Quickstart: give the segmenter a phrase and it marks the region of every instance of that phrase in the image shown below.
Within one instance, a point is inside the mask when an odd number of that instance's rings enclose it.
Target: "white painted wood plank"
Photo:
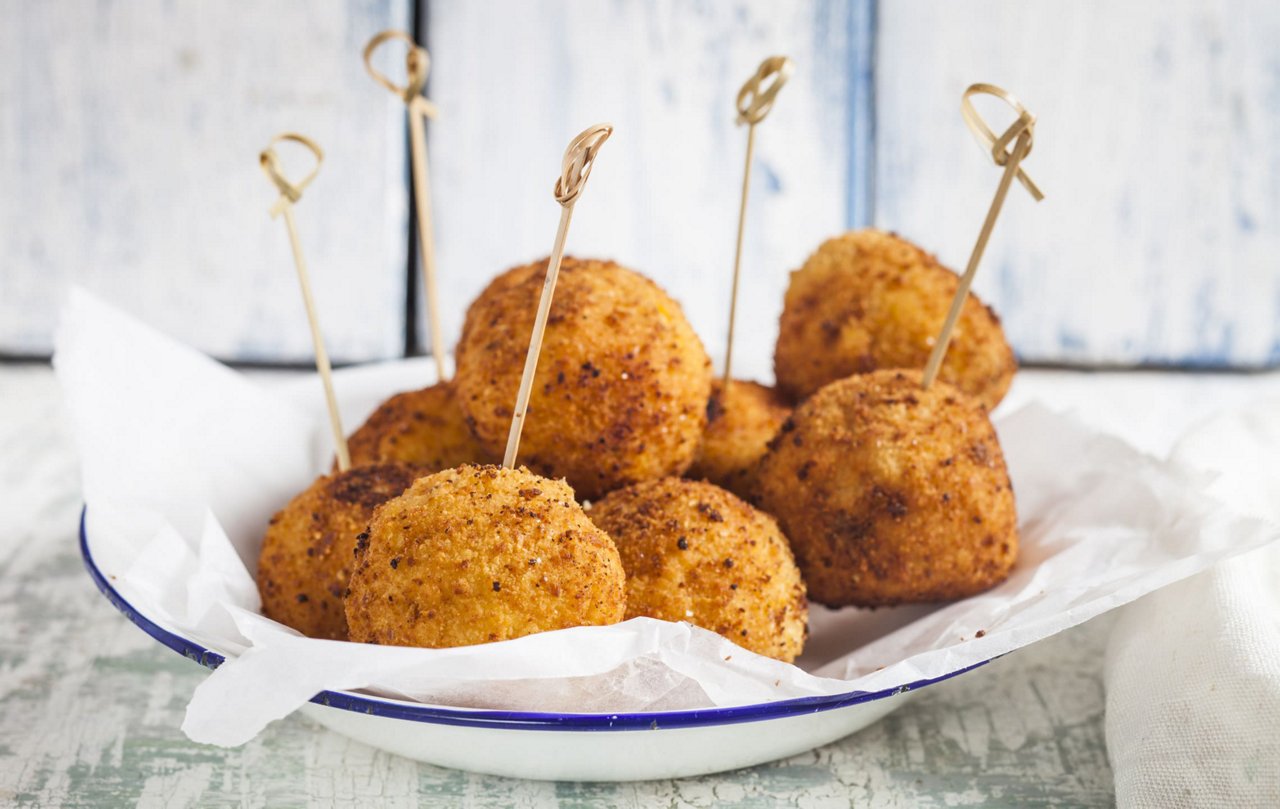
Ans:
[[[958,267],[964,260],[997,176],[958,121],[958,92],[976,77],[994,79],[1019,92],[1040,115],[1039,145],[1029,165],[1050,196],[1037,207],[1015,190],[977,285],[1004,315],[1013,343],[1028,359],[1091,363],[1260,364],[1280,362],[1280,113],[1274,77],[1280,73],[1280,9],[1254,0],[1242,11],[1199,0],[1171,4],[987,0],[962,6],[929,0],[880,3],[874,184],[865,170],[869,120],[859,115],[867,3],[698,3],[610,4],[560,0],[537,3],[432,3],[425,24],[434,58],[431,92],[446,114],[430,128],[447,338],[452,343],[466,302],[496,271],[547,252],[557,213],[548,190],[566,139],[588,123],[606,117],[618,124],[571,234],[571,252],[609,255],[652,275],[681,299],[717,361],[721,354],[744,131],[732,124],[733,93],[761,56],[776,50],[794,55],[800,69],[761,131],[745,266],[741,368],[766,374],[786,274],[825,236],[861,222],[873,184],[877,224],[901,230]],[[332,351],[341,361],[393,356],[401,347],[406,221],[402,105],[367,81],[356,57],[365,38],[380,27],[407,22],[409,1],[175,5],[154,0],[32,3],[0,0],[0,352],[44,352],[65,282],[77,280],[208,352],[244,359],[304,360],[311,354],[282,228],[262,212],[272,197],[252,158],[270,134],[287,126],[314,133],[330,152],[324,173],[302,204],[301,222]]]
[[[430,129],[445,336],[456,340],[465,306],[495,273],[549,253],[559,211],[550,194],[565,144],[588,124],[610,120],[617,129],[598,157],[589,186],[575,212],[568,253],[613,258],[652,277],[680,301],[718,364],[722,357],[746,132],[734,124],[736,91],[764,57],[776,53],[793,55],[798,69],[757,134],[757,155],[744,256],[740,324],[734,367],[768,377],[786,277],[822,239],[844,229],[849,213],[851,58],[849,43],[858,4],[807,2],[782,5],[762,0],[710,4],[679,0],[656,3],[601,3],[561,0],[535,3],[483,2],[429,4],[426,24],[432,57],[431,94],[443,113]]]
[[[312,352],[283,224],[267,217],[274,192],[258,168],[256,155],[274,133],[291,128],[312,135],[327,151],[324,168],[299,205],[299,224],[331,353],[340,361],[396,356],[402,347],[406,219],[403,105],[368,80],[359,58],[365,40],[381,28],[409,24],[408,0],[231,2],[209,4],[135,0],[25,2],[4,0],[0,4],[0,341],[0,352],[47,353],[56,312],[67,282],[78,281],[157,326],[216,355],[241,359],[307,360]]]
[[[880,5],[877,77],[877,222],[916,239],[952,266],[963,266],[998,179],[998,171],[976,145],[959,118],[959,95],[973,81],[991,81],[1014,91],[1040,118],[1028,169],[1048,196],[1038,207],[1015,185],[975,286],[1000,311],[1014,345],[1025,358],[1083,363],[1272,364],[1280,362],[1280,54],[1280,6],[1261,0],[1229,4],[1206,0],[1124,3],[1084,0],[944,2],[940,0],[897,0]]]

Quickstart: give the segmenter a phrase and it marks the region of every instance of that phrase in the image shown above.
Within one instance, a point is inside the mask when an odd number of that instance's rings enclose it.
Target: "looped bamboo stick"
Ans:
[[[748,125],[747,144],[736,239],[731,291],[728,330],[723,371],[724,384],[723,389],[727,395],[731,376],[732,356],[736,322],[736,308],[740,277],[740,270],[755,139],[755,127],[771,111],[778,92],[791,76],[794,66],[791,60],[784,56],[771,56],[762,62],[753,76],[744,83],[737,97],[738,123]],[[774,80],[762,90],[760,84],[770,78]]]
[[[794,64],[787,56],[771,56],[762,61],[754,75],[744,83],[737,96],[738,122],[753,125],[759,123],[771,110],[778,93],[788,80],[794,71]],[[761,84],[772,77],[774,81],[762,90]]]
[[[561,173],[554,186],[554,198],[563,207],[541,295],[515,405],[503,462],[505,468],[514,467],[543,339],[560,267],[562,262],[567,233],[574,207],[584,188],[600,148],[613,132],[611,124],[598,124],[586,129],[571,141],[564,154]]]
[[[421,247],[423,279],[432,351],[437,371],[437,381],[446,381],[445,348],[439,314],[439,298],[436,268],[425,125],[425,119],[438,117],[438,109],[422,95],[427,79],[430,63],[428,52],[416,43],[409,34],[398,30],[387,30],[375,35],[366,45],[363,56],[366,69],[375,82],[403,100],[407,106],[410,133],[411,163],[419,240]],[[401,41],[409,46],[406,56],[407,82],[399,86],[373,66],[372,58],[379,46],[392,41]]]
[[[990,150],[996,166],[1005,167],[1012,154],[1009,150],[1010,144],[1024,131],[1028,133],[1027,145],[1020,159],[1024,159],[1030,155],[1034,142],[1034,132],[1036,117],[1027,110],[1013,94],[997,86],[984,83],[977,83],[968,87],[962,97],[962,117],[973,134]],[[1004,101],[1018,113],[1018,119],[998,138],[977,112],[972,103],[972,97],[979,94],[991,95]],[[1043,194],[1022,168],[1018,167],[1016,173],[1017,178],[1037,202],[1043,199]]]
[[[296,202],[300,199],[302,191],[314,180],[317,175],[324,157],[322,149],[312,139],[297,133],[287,132],[275,136],[260,155],[260,166],[282,195],[269,210],[274,219],[286,204]],[[310,151],[315,158],[315,164],[309,173],[301,180],[295,183],[287,179],[282,172],[275,146],[284,142],[290,142],[300,144]]]
[[[573,205],[584,188],[600,148],[612,133],[613,127],[609,124],[599,124],[588,128],[575,137],[567,147],[562,160],[562,171],[555,184],[553,191],[555,199],[563,207]]]
[[[305,136],[295,133],[284,133],[274,137],[260,155],[260,167],[280,192],[280,196],[270,209],[272,217],[283,214],[290,241],[303,300],[309,323],[314,348],[316,367],[322,381],[333,435],[339,470],[344,471],[350,468],[350,458],[333,384],[331,365],[325,348],[305,262],[293,212],[294,204],[300,200],[302,192],[317,175],[323,159],[323,152],[318,144]],[[315,157],[315,166],[301,181],[293,182],[285,177],[280,167],[275,145],[283,142],[295,142],[307,148]]]
[[[935,379],[950,343],[954,329],[970,289],[974,277],[1013,179],[1017,178],[1037,202],[1043,199],[1042,192],[1021,168],[1021,163],[1031,151],[1036,120],[1011,93],[993,85],[980,83],[969,86],[962,98],[962,115],[970,129],[991,151],[993,162],[1005,169],[952,303],[924,370],[922,384],[925,389],[929,388]],[[1002,99],[1018,112],[1018,117],[998,139],[972,106],[971,97],[976,94],[988,94]]]
[[[368,42],[363,52],[363,58],[366,69],[375,82],[403,100],[407,104],[417,107],[428,117],[436,117],[439,109],[422,95],[426,85],[430,64],[429,53],[416,43],[410,35],[403,31],[391,29],[378,33]],[[373,66],[372,60],[373,54],[384,44],[393,41],[399,41],[408,45],[406,56],[407,81],[405,85],[399,85]]]

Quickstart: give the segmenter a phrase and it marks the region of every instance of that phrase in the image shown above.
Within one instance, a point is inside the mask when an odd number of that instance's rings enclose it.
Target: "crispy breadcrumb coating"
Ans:
[[[537,473],[565,478],[581,498],[592,499],[633,482],[683,473],[693,461],[704,428],[711,381],[709,358],[678,304],[649,279],[614,262],[565,258],[559,275],[522,436],[519,459]],[[479,443],[496,456],[504,450],[534,320],[546,273],[546,260],[512,270],[495,280],[469,308],[457,352],[458,372],[455,380],[459,402]]]
[[[883,369],[923,369],[958,287],[958,277],[919,247],[895,235],[871,229],[847,233],[826,241],[790,278],[775,353],[775,372],[781,389],[799,402],[826,384],[849,375]],[[938,377],[992,409],[1002,400],[1016,370],[1016,361],[995,313],[971,293],[963,308]]]
[[[345,640],[348,634],[342,599],[352,567],[357,535],[365,531],[377,505],[401,494],[418,476],[420,471],[403,464],[379,464],[360,467],[318,478],[271,519],[260,550],[257,579],[264,615],[289,626],[310,637]]]
[[[715,379],[713,383],[711,398],[707,409],[708,423],[698,455],[685,476],[691,479],[705,479],[747,500],[753,496],[756,468],[768,445],[791,413],[791,407],[776,389],[751,381],[731,380],[726,392],[722,379]]]
[[[578,626],[609,624],[621,620],[625,612],[625,579],[619,555],[611,539],[586,516],[567,484],[535,475],[527,470],[487,466],[464,466],[420,478],[406,493],[380,506],[359,542],[345,610],[352,641],[437,648],[513,639],[533,633]]]
[[[949,385],[939,382],[922,391],[918,371],[879,371],[834,382],[800,405],[774,441],[759,468],[758,485],[760,505],[776,517],[791,542],[813,600],[832,606],[876,606],[957,599],[983,591],[1006,579],[1018,553],[1018,535],[1014,495],[998,438],[984,409]]]
[[[789,547],[775,520],[723,489],[706,482],[667,478],[638,484],[613,492],[590,508],[589,516],[615,540],[627,575],[627,618],[645,616],[672,621],[687,621],[720,634],[751,651],[791,663],[800,654],[807,634],[807,604],[804,584]]]
[[[462,465],[493,462],[495,458],[484,450],[474,438],[457,403],[453,386],[446,381],[420,390],[401,393],[388,398],[348,440],[351,462],[354,466],[398,461],[417,465],[426,474]]]

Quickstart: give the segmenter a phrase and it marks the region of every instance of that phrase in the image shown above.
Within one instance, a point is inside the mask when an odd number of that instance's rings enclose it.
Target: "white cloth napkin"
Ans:
[[[1115,777],[1117,804],[1123,807],[1280,807],[1280,547],[1269,546],[1222,563],[1207,571],[1154,593],[1122,609],[1108,646],[1106,735]],[[1271,401],[1216,418],[1184,438],[1173,451],[1172,461],[1217,474],[1208,492],[1242,512],[1280,523],[1280,401]]]

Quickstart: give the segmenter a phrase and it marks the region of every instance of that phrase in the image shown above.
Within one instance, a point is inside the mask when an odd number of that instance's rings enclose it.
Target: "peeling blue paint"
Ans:
[[[1083,336],[1066,328],[1062,328],[1059,332],[1058,341],[1060,346],[1067,351],[1080,351],[1086,349],[1087,343]]]
[[[760,160],[757,164],[757,169],[760,173],[760,178],[764,186],[765,193],[772,195],[782,192],[783,186],[780,176],[773,166],[764,160]]]

